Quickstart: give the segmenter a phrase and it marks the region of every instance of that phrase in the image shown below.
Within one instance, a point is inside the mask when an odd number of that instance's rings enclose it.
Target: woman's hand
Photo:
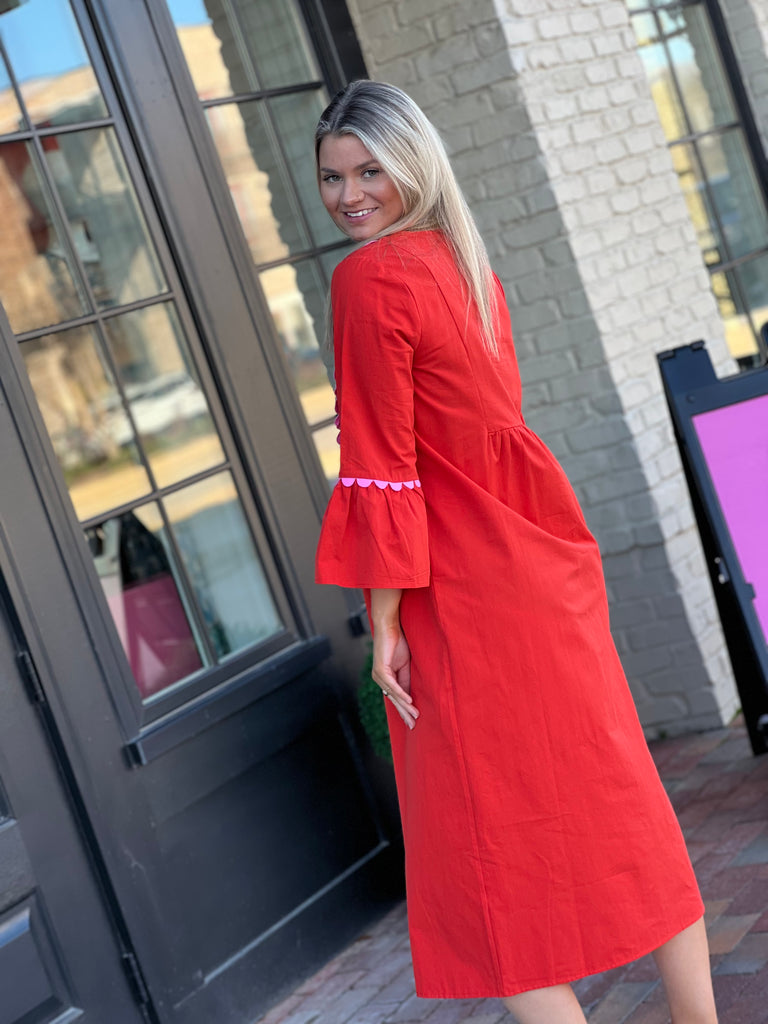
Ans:
[[[414,706],[410,693],[410,666],[411,656],[407,642],[398,623],[396,627],[390,626],[374,628],[373,663],[372,675],[374,680],[382,689],[386,697],[391,700],[404,722],[410,729],[414,728],[419,712]]]
[[[392,701],[405,724],[412,730],[419,715],[410,695],[410,651],[399,622],[399,607],[402,591],[397,589],[375,588],[371,590],[371,615],[374,639],[372,678],[382,689],[386,697]]]

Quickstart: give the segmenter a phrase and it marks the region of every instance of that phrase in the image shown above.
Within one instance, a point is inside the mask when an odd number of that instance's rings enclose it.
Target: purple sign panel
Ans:
[[[740,563],[744,579],[753,586],[755,593],[754,607],[765,638],[768,638],[768,532],[766,521],[768,514],[768,395],[696,415],[692,419],[723,514]]]

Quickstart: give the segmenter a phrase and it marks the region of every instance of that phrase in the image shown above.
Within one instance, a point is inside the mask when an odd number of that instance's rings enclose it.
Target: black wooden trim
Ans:
[[[299,0],[325,68],[332,95],[353,79],[368,78],[369,75],[348,8],[344,0]]]
[[[258,100],[262,100],[320,90],[325,87],[325,82],[321,80],[310,80],[299,84],[252,91],[254,92],[233,94],[208,100],[199,100],[201,106],[205,109],[227,105],[246,103]]]
[[[56,766],[67,801],[67,806],[79,830],[88,864],[92,871],[121,958],[128,955],[136,959],[128,927],[81,788],[77,780],[64,738],[53,710],[46,700],[38,704],[40,723],[51,751],[51,756]],[[5,618],[12,642],[17,651],[25,654],[39,683],[40,677],[28,642],[26,633],[5,577],[0,573],[0,614]],[[148,998],[138,1006],[146,1024],[160,1024],[160,1020]]]
[[[751,261],[759,258],[768,254],[768,243],[765,246],[738,257],[732,259],[728,261],[723,261],[719,263],[707,264],[707,269],[710,274],[721,273],[727,273],[742,266]]]
[[[74,318],[16,334],[16,340],[21,343],[85,326],[98,324],[100,320],[109,319],[154,305],[173,301],[175,297],[172,293],[166,291],[150,297],[136,300],[132,302],[91,313],[84,314]]]
[[[289,682],[316,666],[331,654],[331,647],[326,637],[318,636],[303,642],[230,679],[217,688],[207,691],[141,731],[125,748],[134,764],[146,764],[187,740],[199,734],[212,725],[241,710],[254,701]]]
[[[258,273],[280,266],[296,264],[305,260],[316,259],[326,254],[347,248],[351,249],[353,244],[347,237],[338,242],[326,244],[317,248],[300,251],[278,259],[254,265]]]
[[[14,132],[0,135],[0,144],[23,141],[30,141],[37,136],[42,138],[67,134],[73,134],[83,131],[114,127],[115,120],[111,115],[103,118],[53,126],[47,126],[35,127]]]

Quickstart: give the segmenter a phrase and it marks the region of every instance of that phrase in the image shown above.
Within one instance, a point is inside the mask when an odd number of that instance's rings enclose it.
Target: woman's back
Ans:
[[[495,281],[498,309],[496,336],[499,358],[488,353],[482,341],[476,313],[467,303],[467,292],[448,245],[439,231],[404,232],[369,243],[346,258],[335,273],[332,297],[335,321],[348,326],[348,316],[367,323],[378,331],[386,320],[398,322],[413,346],[413,374],[416,438],[463,452],[472,437],[522,424],[520,382],[508,316],[501,285]],[[353,331],[349,333],[349,343],[360,343]],[[386,392],[387,382],[382,379],[382,391]]]

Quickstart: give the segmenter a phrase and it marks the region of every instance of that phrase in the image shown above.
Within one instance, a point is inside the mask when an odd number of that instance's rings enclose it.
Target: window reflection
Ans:
[[[699,5],[659,12],[659,23],[666,38],[686,112],[693,131],[706,131],[713,127],[733,122],[736,118],[736,112],[706,11]]]
[[[289,264],[270,269],[259,276],[279,336],[282,343],[308,424],[315,424],[334,415],[335,396],[330,386],[325,366],[320,357],[318,338],[323,336],[325,315],[325,289],[312,260],[293,265]]]
[[[201,0],[168,0],[168,7],[177,31],[177,35],[198,94],[201,99],[211,99],[249,92],[255,85],[247,70],[248,58],[242,51],[242,44],[236,35],[227,32],[229,44],[224,55],[221,35],[226,34],[220,25],[223,15],[221,10],[218,24],[214,27],[213,18],[206,8],[212,6],[209,0],[205,3]]]
[[[316,125],[327,103],[326,92],[313,91],[281,96],[268,101],[274,122],[279,127],[280,139],[290,173],[295,184],[304,214],[309,224],[314,241],[318,245],[339,242],[343,236],[328,215],[318,198],[313,139]]]
[[[737,266],[735,272],[737,276],[748,307],[756,333],[762,333],[764,341],[768,341],[766,335],[765,326],[768,321],[768,256],[764,255]]]
[[[666,139],[670,142],[688,134],[685,118],[673,81],[666,49],[661,42],[652,42],[656,37],[656,21],[651,15],[639,15],[632,19],[638,43],[639,51]]]
[[[736,280],[733,272],[713,274],[711,278],[712,287],[724,325],[726,340],[730,354],[734,359],[750,361],[757,351],[757,344],[750,320],[740,296],[736,290]]]
[[[231,475],[225,472],[215,475],[171,495],[165,501],[166,511],[211,642],[218,658],[224,658],[281,630],[281,624],[248,528]]]
[[[20,333],[75,317],[86,311],[85,301],[76,284],[77,279],[68,254],[62,243],[61,231],[30,144],[21,142],[8,142],[0,146],[0,297],[14,332]]]
[[[697,239],[707,264],[719,263],[727,257],[723,238],[713,211],[710,199],[694,148],[690,145],[680,144],[672,147],[671,152],[673,162],[687,204],[688,212],[697,234]]]
[[[6,5],[0,6],[0,31],[7,56],[20,87],[21,94],[33,124],[43,126],[77,123],[107,116],[107,109],[102,97],[70,5],[66,0],[28,0],[5,11]]]
[[[176,311],[170,304],[164,303],[105,320],[105,330],[137,430],[157,485],[163,487],[223,462],[225,458],[206,400],[196,374]]]
[[[0,20],[0,135],[19,131],[27,127],[26,123],[13,90],[6,62],[3,57],[2,36],[2,20]]]
[[[111,519],[86,530],[86,536],[114,623],[142,698],[146,699],[200,669],[203,665],[165,547],[157,535],[163,529],[158,507],[153,503]]]
[[[349,245],[341,248],[335,249],[322,255],[318,260],[322,266],[327,280],[331,281],[335,268],[352,250],[351,242]]]
[[[168,7],[199,96],[204,100],[317,80],[321,77],[309,43],[301,15],[295,0],[242,0],[236,6],[224,0],[168,0]]]
[[[309,242],[281,155],[263,118],[261,100],[208,108],[206,114],[234,204],[254,261],[258,264],[280,260],[292,253],[307,250]]]
[[[238,5],[243,32],[255,63],[261,87],[267,89],[320,79],[321,75],[307,38],[306,30],[296,0],[281,0],[280,4],[271,0],[246,0]],[[223,0],[213,0],[219,3]]]
[[[768,209],[756,171],[706,5],[698,0],[682,5],[651,4],[660,9],[630,15],[653,96],[706,265],[711,268],[712,285],[723,319],[730,353],[744,365],[752,362],[751,354],[758,351],[766,299],[760,271],[765,260],[761,253],[768,244]],[[649,6],[644,0],[630,3],[631,10]]]
[[[94,129],[47,137],[43,143],[48,167],[59,193],[80,258],[99,306],[107,307],[149,297],[166,290],[166,284],[113,129]]]
[[[728,249],[728,257],[734,259],[745,255],[768,244],[768,216],[764,199],[761,194],[741,130],[735,129],[725,133],[709,136],[701,140],[699,147],[703,168],[708,180],[723,228]]]
[[[150,491],[148,475],[141,463],[136,438],[93,328],[82,327],[23,343],[21,351],[35,395],[79,518],[84,521],[100,515],[108,510],[135,500]]]
[[[29,141],[0,143],[0,296],[21,343],[22,357],[78,518],[82,522],[111,614],[142,699],[149,700],[218,661],[275,635],[283,629],[187,340],[167,283],[115,130],[91,122],[108,116],[70,6],[62,0],[11,0],[12,9],[0,0],[0,135],[23,128]],[[271,125],[254,103],[252,123],[242,117],[233,135],[235,164],[246,151],[245,202],[259,211],[258,235],[287,255],[299,211]],[[240,69],[227,39],[218,71],[217,91],[254,82],[246,53]],[[210,44],[222,10],[182,0],[205,22],[196,39]],[[288,4],[269,15],[276,24],[291,12]],[[22,98],[13,92],[14,73]],[[233,166],[234,194],[239,170]]]
[[[340,450],[338,440],[338,427],[333,424],[326,427],[315,430],[312,436],[320,461],[325,476],[330,488],[334,487],[338,480],[340,471]]]

